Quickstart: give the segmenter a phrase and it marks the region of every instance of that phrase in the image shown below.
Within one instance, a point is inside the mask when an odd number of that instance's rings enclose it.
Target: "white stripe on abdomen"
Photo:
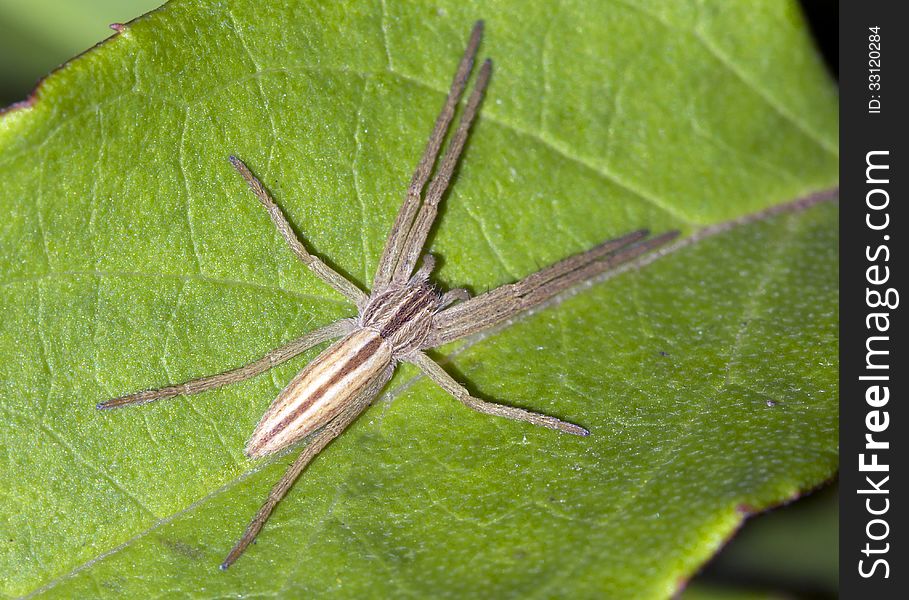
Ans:
[[[391,362],[392,355],[391,346],[376,331],[364,328],[353,332],[328,348],[306,367],[286,386],[260,420],[247,445],[246,454],[251,457],[261,457],[286,447],[325,425],[340,413],[342,409],[380,375]]]

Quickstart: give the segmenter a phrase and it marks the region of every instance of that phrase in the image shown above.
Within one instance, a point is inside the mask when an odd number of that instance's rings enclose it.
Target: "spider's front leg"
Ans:
[[[253,174],[243,161],[232,155],[228,158],[233,166],[245,180],[250,188],[268,212],[274,224],[298,258],[311,269],[313,273],[360,308],[366,305],[368,296],[353,283],[323,262],[322,260],[308,252],[303,244],[297,237],[283,213],[268,193],[261,181]]]
[[[432,331],[424,348],[433,348],[487,329],[534,307],[568,289],[637,258],[668,243],[679,235],[679,231],[670,231],[648,239],[648,230],[639,230],[605,242],[585,252],[574,255],[529,275],[520,281],[504,285],[439,312],[434,318]]]
[[[505,285],[449,308],[444,308],[434,316],[433,327],[423,348],[432,348],[489,328],[537,305],[570,287],[642,255],[667,243],[679,234],[675,230],[648,239],[649,231],[639,230],[605,242],[583,253],[567,258],[511,284]],[[553,417],[513,407],[483,401],[472,396],[433,360],[418,350],[404,359],[417,366],[438,385],[467,406],[479,412],[527,422],[571,434],[585,436],[590,433],[580,426],[565,422]]]
[[[477,21],[472,30],[468,43],[451,84],[450,89],[418,165],[413,174],[406,196],[388,236],[373,282],[373,291],[383,290],[392,282],[403,283],[409,279],[418,259],[436,214],[436,207],[447,186],[457,162],[490,76],[491,64],[488,59],[482,66],[472,93],[450,144],[440,163],[438,172],[429,185],[425,201],[421,204],[421,197],[431,174],[471,72],[482,36],[483,22]]]

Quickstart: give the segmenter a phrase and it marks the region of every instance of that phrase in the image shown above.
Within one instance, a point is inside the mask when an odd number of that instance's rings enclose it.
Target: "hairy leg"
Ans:
[[[601,244],[588,251],[567,258],[511,284],[507,284],[443,310],[434,317],[433,328],[424,347],[431,348],[456,340],[493,326],[554,296],[572,286],[587,280],[667,243],[678,235],[679,231],[671,231],[649,239],[643,239],[649,234],[644,229]]]
[[[358,307],[364,307],[368,298],[367,295],[355,285],[327,265],[319,258],[309,253],[297,237],[280,209],[270,196],[263,185],[240,159],[232,155],[229,159],[231,163],[244,179],[262,204],[267,210],[274,224],[292,250],[313,272],[317,276],[351,301]]]
[[[462,386],[458,383],[440,366],[425,354],[418,351],[404,359],[419,367],[421,371],[447,392],[468,407],[482,413],[530,423],[574,435],[585,436],[589,434],[587,430],[577,425],[560,420],[554,417],[518,408],[485,401],[475,398]]]
[[[402,248],[400,257],[391,280],[398,282],[404,282],[410,277],[437,214],[438,205],[449,183],[467,138],[471,126],[476,116],[491,74],[491,61],[487,59],[480,68],[474,88],[459,121],[458,127],[448,147],[435,176],[429,185],[425,199],[416,216]]]
[[[254,377],[298,355],[319,343],[338,337],[349,332],[353,325],[351,321],[342,320],[309,333],[269,352],[259,359],[240,367],[222,373],[188,381],[184,383],[153,389],[140,391],[102,402],[97,405],[98,409],[108,409],[131,405],[143,404],[162,399],[183,395],[191,395]]]
[[[422,192],[430,176],[438,155],[471,71],[482,35],[483,21],[477,21],[474,26],[466,48],[452,82],[448,95],[430,136],[422,157],[414,173],[403,204],[389,233],[373,282],[373,290],[381,290],[390,283],[421,200]]]
[[[227,555],[220,567],[224,571],[234,563],[256,537],[276,506],[283,498],[306,467],[328,444],[342,433],[369,405],[394,372],[390,365],[387,370],[365,391],[345,408],[337,417],[311,436],[302,452],[271,490],[265,502],[249,524],[241,537]]]

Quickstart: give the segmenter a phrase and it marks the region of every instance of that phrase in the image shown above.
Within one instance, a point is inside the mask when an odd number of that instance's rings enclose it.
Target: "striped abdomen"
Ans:
[[[343,408],[371,385],[386,371],[392,360],[392,350],[390,345],[376,330],[364,328],[355,331],[333,344],[302,370],[278,396],[259,422],[248,443],[245,452],[250,457],[260,457],[277,451],[293,443],[326,424],[340,413]]]

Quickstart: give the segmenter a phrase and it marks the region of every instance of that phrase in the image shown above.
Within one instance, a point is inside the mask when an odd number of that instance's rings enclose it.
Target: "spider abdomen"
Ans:
[[[369,388],[388,368],[392,360],[392,346],[375,330],[361,327],[330,346],[300,372],[281,392],[260,420],[245,449],[247,455],[254,458],[273,453],[299,440],[334,419],[349,402]]]

